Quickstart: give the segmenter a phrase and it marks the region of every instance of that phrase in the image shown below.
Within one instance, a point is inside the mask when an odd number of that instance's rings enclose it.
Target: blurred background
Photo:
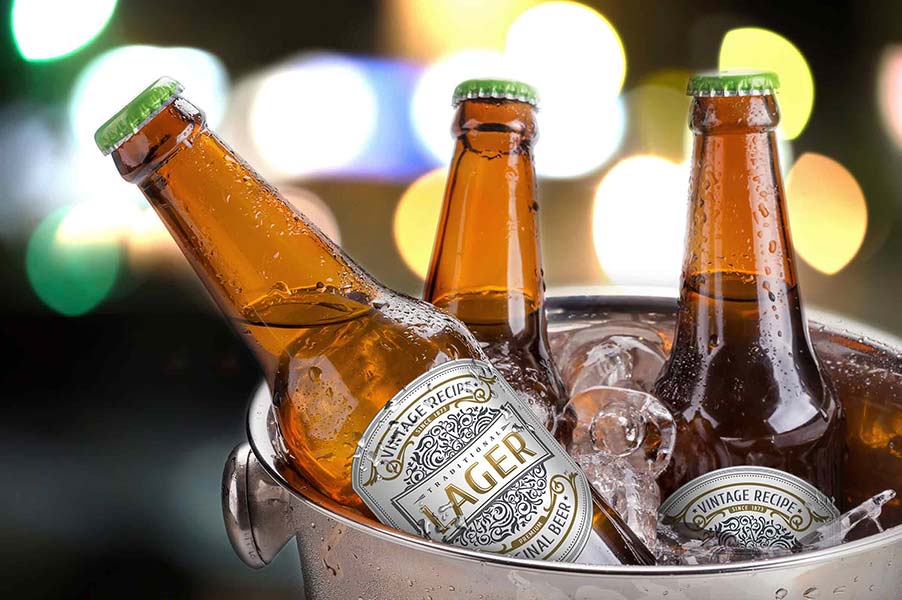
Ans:
[[[261,573],[244,568],[227,543],[219,509],[219,479],[224,458],[243,437],[244,406],[260,377],[252,358],[220,318],[156,216],[92,144],[96,127],[163,73],[183,82],[186,96],[206,111],[211,126],[367,269],[391,287],[418,296],[428,263],[450,152],[451,90],[464,77],[517,76],[537,86],[542,96],[537,150],[545,273],[548,287],[611,285],[675,291],[681,259],[690,144],[684,83],[693,70],[738,67],[772,68],[781,78],[781,160],[805,301],[899,335],[902,168],[902,3],[865,3],[600,0],[581,3],[528,0],[411,0],[311,2],[22,0],[7,3],[0,41],[0,261],[3,269],[1,330],[8,357],[1,375],[7,413],[0,426],[4,489],[0,497],[3,587],[21,597],[278,598],[290,596],[301,584],[292,547]]]

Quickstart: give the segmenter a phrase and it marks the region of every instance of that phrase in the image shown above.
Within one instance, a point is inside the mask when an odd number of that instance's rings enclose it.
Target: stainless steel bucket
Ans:
[[[362,599],[536,599],[633,600],[806,599],[902,599],[902,511],[898,505],[886,517],[891,529],[835,548],[776,559],[719,566],[667,567],[598,567],[514,559],[437,544],[390,529],[358,515],[324,497],[298,477],[278,468],[273,443],[276,435],[268,389],[261,387],[251,402],[248,418],[248,442],[238,446],[227,459],[223,481],[223,508],[227,532],[236,552],[250,566],[259,568],[269,563],[289,540],[297,539],[304,584],[302,598],[347,600]],[[885,372],[881,394],[847,394],[850,437],[847,501],[853,502],[885,488],[902,488],[902,436],[893,450],[893,440],[871,439],[864,432],[867,418],[882,433],[883,421],[902,422],[902,369],[898,341],[885,334],[854,325],[855,333],[812,323],[812,336],[823,362],[831,369],[844,369],[845,352],[871,352]],[[555,297],[549,301],[549,320],[552,331],[577,327],[600,316],[630,319],[641,313],[672,316],[676,302],[669,298],[592,296]],[[864,385],[864,380],[848,373],[852,385]],[[822,323],[834,320],[819,314],[814,317]],[[873,367],[860,365],[873,378]]]

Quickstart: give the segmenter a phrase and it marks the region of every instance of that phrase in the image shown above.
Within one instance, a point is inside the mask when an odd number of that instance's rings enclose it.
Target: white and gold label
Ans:
[[[500,375],[487,363],[469,359],[445,363],[423,374],[398,393],[375,417],[360,440],[352,465],[352,487],[382,522],[404,531],[460,546],[522,558],[573,561],[585,547],[591,528],[593,505],[588,483],[578,466],[539,423]]]
[[[800,478],[776,469],[754,466],[739,466],[712,471],[682,486],[663,503],[659,510],[662,517],[716,534],[720,544],[755,548],[780,546],[791,550],[800,539],[825,523],[838,517],[839,512],[829,498]]]

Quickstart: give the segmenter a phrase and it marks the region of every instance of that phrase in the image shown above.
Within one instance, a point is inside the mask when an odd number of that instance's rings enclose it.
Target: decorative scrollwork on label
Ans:
[[[460,546],[480,548],[488,545],[502,542],[520,533],[533,519],[542,506],[548,481],[547,473],[544,465],[537,465],[491,503],[472,521],[455,542]]]
[[[409,486],[418,483],[440,468],[449,460],[458,454],[474,439],[487,429],[500,411],[492,408],[477,406],[454,413],[430,428],[419,440],[407,464],[404,481]]]

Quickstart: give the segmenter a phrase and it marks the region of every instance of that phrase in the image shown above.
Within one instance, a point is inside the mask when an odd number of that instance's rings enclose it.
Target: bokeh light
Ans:
[[[794,139],[804,130],[812,111],[814,100],[814,83],[811,71],[807,61],[797,47],[784,37],[772,31],[759,28],[750,27],[730,30],[724,37],[721,45],[719,59],[719,69],[724,70],[746,69],[750,68],[774,71],[778,74],[780,81],[780,88],[777,94],[781,115],[780,127],[785,138],[790,140]]]
[[[160,76],[167,75],[179,80],[186,88],[185,95],[205,111],[210,127],[216,127],[224,114],[228,90],[228,76],[222,61],[208,52],[194,48],[133,45],[118,47],[103,53],[91,60],[78,75],[70,95],[68,107],[69,127],[71,138],[65,146],[67,154],[63,170],[54,173],[53,178],[65,182],[67,188],[60,202],[105,202],[111,215],[133,215],[134,209],[146,205],[139,190],[119,177],[109,158],[102,155],[94,144],[93,135],[97,128]],[[119,226],[126,229],[131,223],[121,222]],[[124,206],[115,208],[117,202]]]
[[[395,243],[402,258],[407,266],[423,280],[427,276],[440,215],[448,172],[448,168],[438,168],[422,176],[412,183],[404,193],[395,210],[393,225]]]
[[[189,269],[189,264],[181,252],[176,243],[154,210],[149,206],[143,206],[133,215],[126,230],[124,242],[130,268],[136,271],[151,271],[155,269],[165,269],[167,273],[180,272],[188,273]]]
[[[629,141],[630,150],[640,153],[657,155],[675,162],[683,162],[690,153],[692,137],[686,122],[691,99],[684,92],[662,85],[644,83],[628,91],[625,95],[627,108],[630,120],[629,127],[631,134]]]
[[[581,176],[597,168],[609,159],[621,142],[625,125],[624,104],[617,98],[627,73],[625,52],[617,31],[605,17],[587,6],[574,2],[549,2],[527,10],[512,24],[508,32],[505,52],[514,74],[538,88],[541,97],[539,125],[542,138],[536,149],[536,170],[542,176],[564,178]]]
[[[478,48],[502,51],[508,27],[521,12],[537,4],[541,0],[450,0],[391,0],[383,14],[383,40],[391,52],[423,60],[430,60],[462,50]]]
[[[687,167],[654,155],[636,155],[624,159],[615,164],[600,182],[595,195],[593,218],[593,237],[596,254],[603,271],[614,284],[677,286],[679,281],[685,233]]]
[[[93,147],[93,134],[99,126],[160,76],[166,75],[174,78],[185,86],[185,96],[204,110],[209,126],[216,127],[224,114],[227,98],[229,78],[223,63],[211,53],[195,48],[133,45],[115,48],[96,57],[81,71],[73,87],[69,103],[69,116],[76,144]]]
[[[378,108],[376,94],[364,71],[352,61],[336,55],[315,55],[274,70],[262,80],[250,107],[249,124],[252,139],[267,168],[283,176],[304,176],[337,172],[351,163],[365,151],[376,130]]]
[[[105,27],[114,13],[117,4],[116,0],[14,0],[11,12],[11,27],[16,46],[21,56],[28,61],[39,61],[57,59],[72,54],[92,41]]]
[[[896,45],[888,48],[884,51],[880,61],[878,80],[878,101],[883,121],[896,145],[902,148],[902,46]]]
[[[429,66],[422,74],[416,86],[411,103],[411,117],[417,137],[438,165],[448,165],[453,152],[454,142],[450,131],[453,112],[451,104],[453,91],[456,85],[467,79],[482,77],[503,77],[510,76],[510,69],[503,55],[496,52],[481,50],[464,50],[445,57]]]
[[[80,227],[87,225],[90,220],[83,209],[79,213],[70,207],[65,207],[50,214],[36,228],[29,239],[26,251],[26,273],[33,290],[44,303],[57,312],[69,316],[75,316],[85,314],[102,302],[113,288],[119,271],[120,261],[120,243],[116,236],[102,235],[76,235]]]
[[[817,270],[826,274],[836,274],[853,259],[860,248],[866,234],[868,217],[865,197],[854,176],[838,162],[824,155],[808,152],[801,155],[789,172],[786,182],[787,201],[794,247],[799,256]]]

